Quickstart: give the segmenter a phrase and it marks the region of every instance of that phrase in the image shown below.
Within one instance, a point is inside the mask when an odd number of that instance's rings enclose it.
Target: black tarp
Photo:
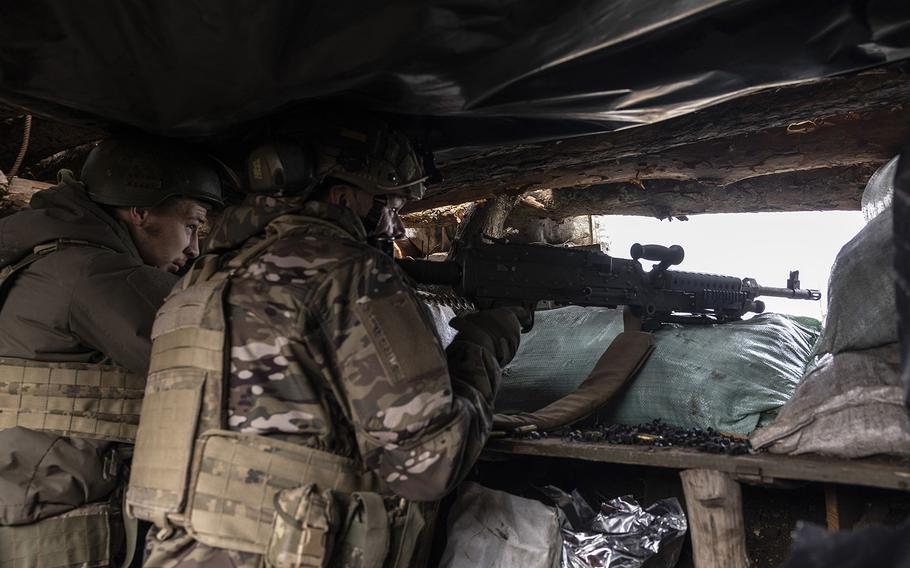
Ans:
[[[655,122],[760,88],[856,70],[910,57],[910,3],[906,0],[335,0],[324,1],[214,0],[6,0],[0,3],[0,101],[57,119],[86,124],[128,125],[159,134],[184,137],[243,132],[250,122],[304,104],[331,101],[389,113],[422,130],[436,149],[568,136]]]

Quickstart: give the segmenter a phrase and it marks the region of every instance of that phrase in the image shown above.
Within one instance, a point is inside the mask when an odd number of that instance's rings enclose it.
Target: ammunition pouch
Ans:
[[[351,460],[300,445],[260,436],[214,429],[202,435],[199,440],[198,465],[187,508],[186,531],[197,540],[211,546],[264,554],[273,532],[273,525],[280,519],[285,520],[297,510],[316,500],[325,499],[329,492],[345,496],[357,491],[375,491],[380,485],[375,477],[359,473]],[[284,517],[276,513],[275,504],[284,504]],[[327,516],[337,506],[328,499]],[[333,527],[325,526],[326,534],[340,523],[332,522]],[[289,506],[295,498],[299,503]]]
[[[389,494],[377,477],[348,458],[271,437],[224,430],[224,378],[226,325],[223,306],[231,275],[284,235],[272,234],[221,267],[217,256],[209,255],[200,259],[158,312],[152,333],[152,356],[127,498],[130,514],[157,524],[161,540],[167,538],[175,527],[182,527],[190,537],[208,546],[263,555],[266,565],[273,568],[339,566],[355,568],[382,567],[396,537],[405,533],[403,519],[412,518],[409,530],[422,528],[417,508]]]
[[[51,432],[59,435],[133,443],[136,435],[146,378],[115,366],[66,362],[58,363],[9,358],[0,358],[0,430],[20,426],[34,430]]]

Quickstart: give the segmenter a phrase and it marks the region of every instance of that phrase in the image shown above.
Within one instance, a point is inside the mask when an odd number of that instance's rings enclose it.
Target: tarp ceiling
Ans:
[[[906,0],[348,0],[79,0],[8,0],[0,3],[0,101],[57,119],[85,124],[128,125],[163,135],[183,137],[226,135],[243,131],[260,119],[316,102],[344,103],[391,114],[438,149],[556,138],[656,122],[758,89],[871,67],[910,57],[910,3]]]

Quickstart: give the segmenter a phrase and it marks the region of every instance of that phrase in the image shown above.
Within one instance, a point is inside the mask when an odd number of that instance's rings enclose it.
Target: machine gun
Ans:
[[[681,264],[685,251],[679,246],[644,245],[636,244],[631,247],[631,259],[616,258],[600,251],[582,247],[570,248],[530,244],[513,244],[503,240],[485,237],[486,242],[479,240],[458,244],[448,261],[399,260],[399,266],[418,283],[451,286],[456,294],[471,301],[480,309],[502,306],[523,306],[532,316],[523,324],[527,332],[533,325],[533,310],[540,301],[551,301],[557,305],[568,305],[608,307],[627,306],[640,319],[642,330],[653,331],[664,323],[720,323],[739,319],[747,312],[762,313],[766,306],[756,297],[767,296],[818,301],[821,296],[818,290],[800,289],[799,271],[791,272],[785,288],[765,287],[748,278],[667,270],[670,266]],[[658,262],[646,273],[638,259]]]

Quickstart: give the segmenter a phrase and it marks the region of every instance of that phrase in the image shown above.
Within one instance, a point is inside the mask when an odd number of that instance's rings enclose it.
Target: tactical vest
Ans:
[[[263,555],[267,567],[356,567],[407,566],[424,522],[419,508],[391,494],[373,473],[361,467],[354,460],[270,437],[226,430],[227,330],[223,306],[233,275],[262,254],[272,243],[315,223],[336,227],[320,219],[285,215],[268,226],[266,238],[245,248],[222,266],[218,255],[203,255],[159,310],[152,332],[152,356],[127,497],[129,510],[136,517],[154,522],[160,529],[159,538],[166,539],[175,527],[181,527],[194,539],[209,546]]]
[[[144,377],[117,366],[74,362],[45,362],[8,357],[0,359],[0,429],[20,427],[72,437],[106,440],[131,444],[135,440],[146,381]],[[67,566],[108,566],[111,562],[111,523],[120,524],[120,494],[116,491],[108,502],[92,503],[28,525],[0,526],[0,566],[53,568]],[[5,301],[6,293],[16,274],[39,259],[65,248],[87,247],[113,251],[106,246],[81,240],[60,239],[34,247],[32,254],[0,270],[0,301]],[[128,547],[135,542],[134,525],[125,522]]]

